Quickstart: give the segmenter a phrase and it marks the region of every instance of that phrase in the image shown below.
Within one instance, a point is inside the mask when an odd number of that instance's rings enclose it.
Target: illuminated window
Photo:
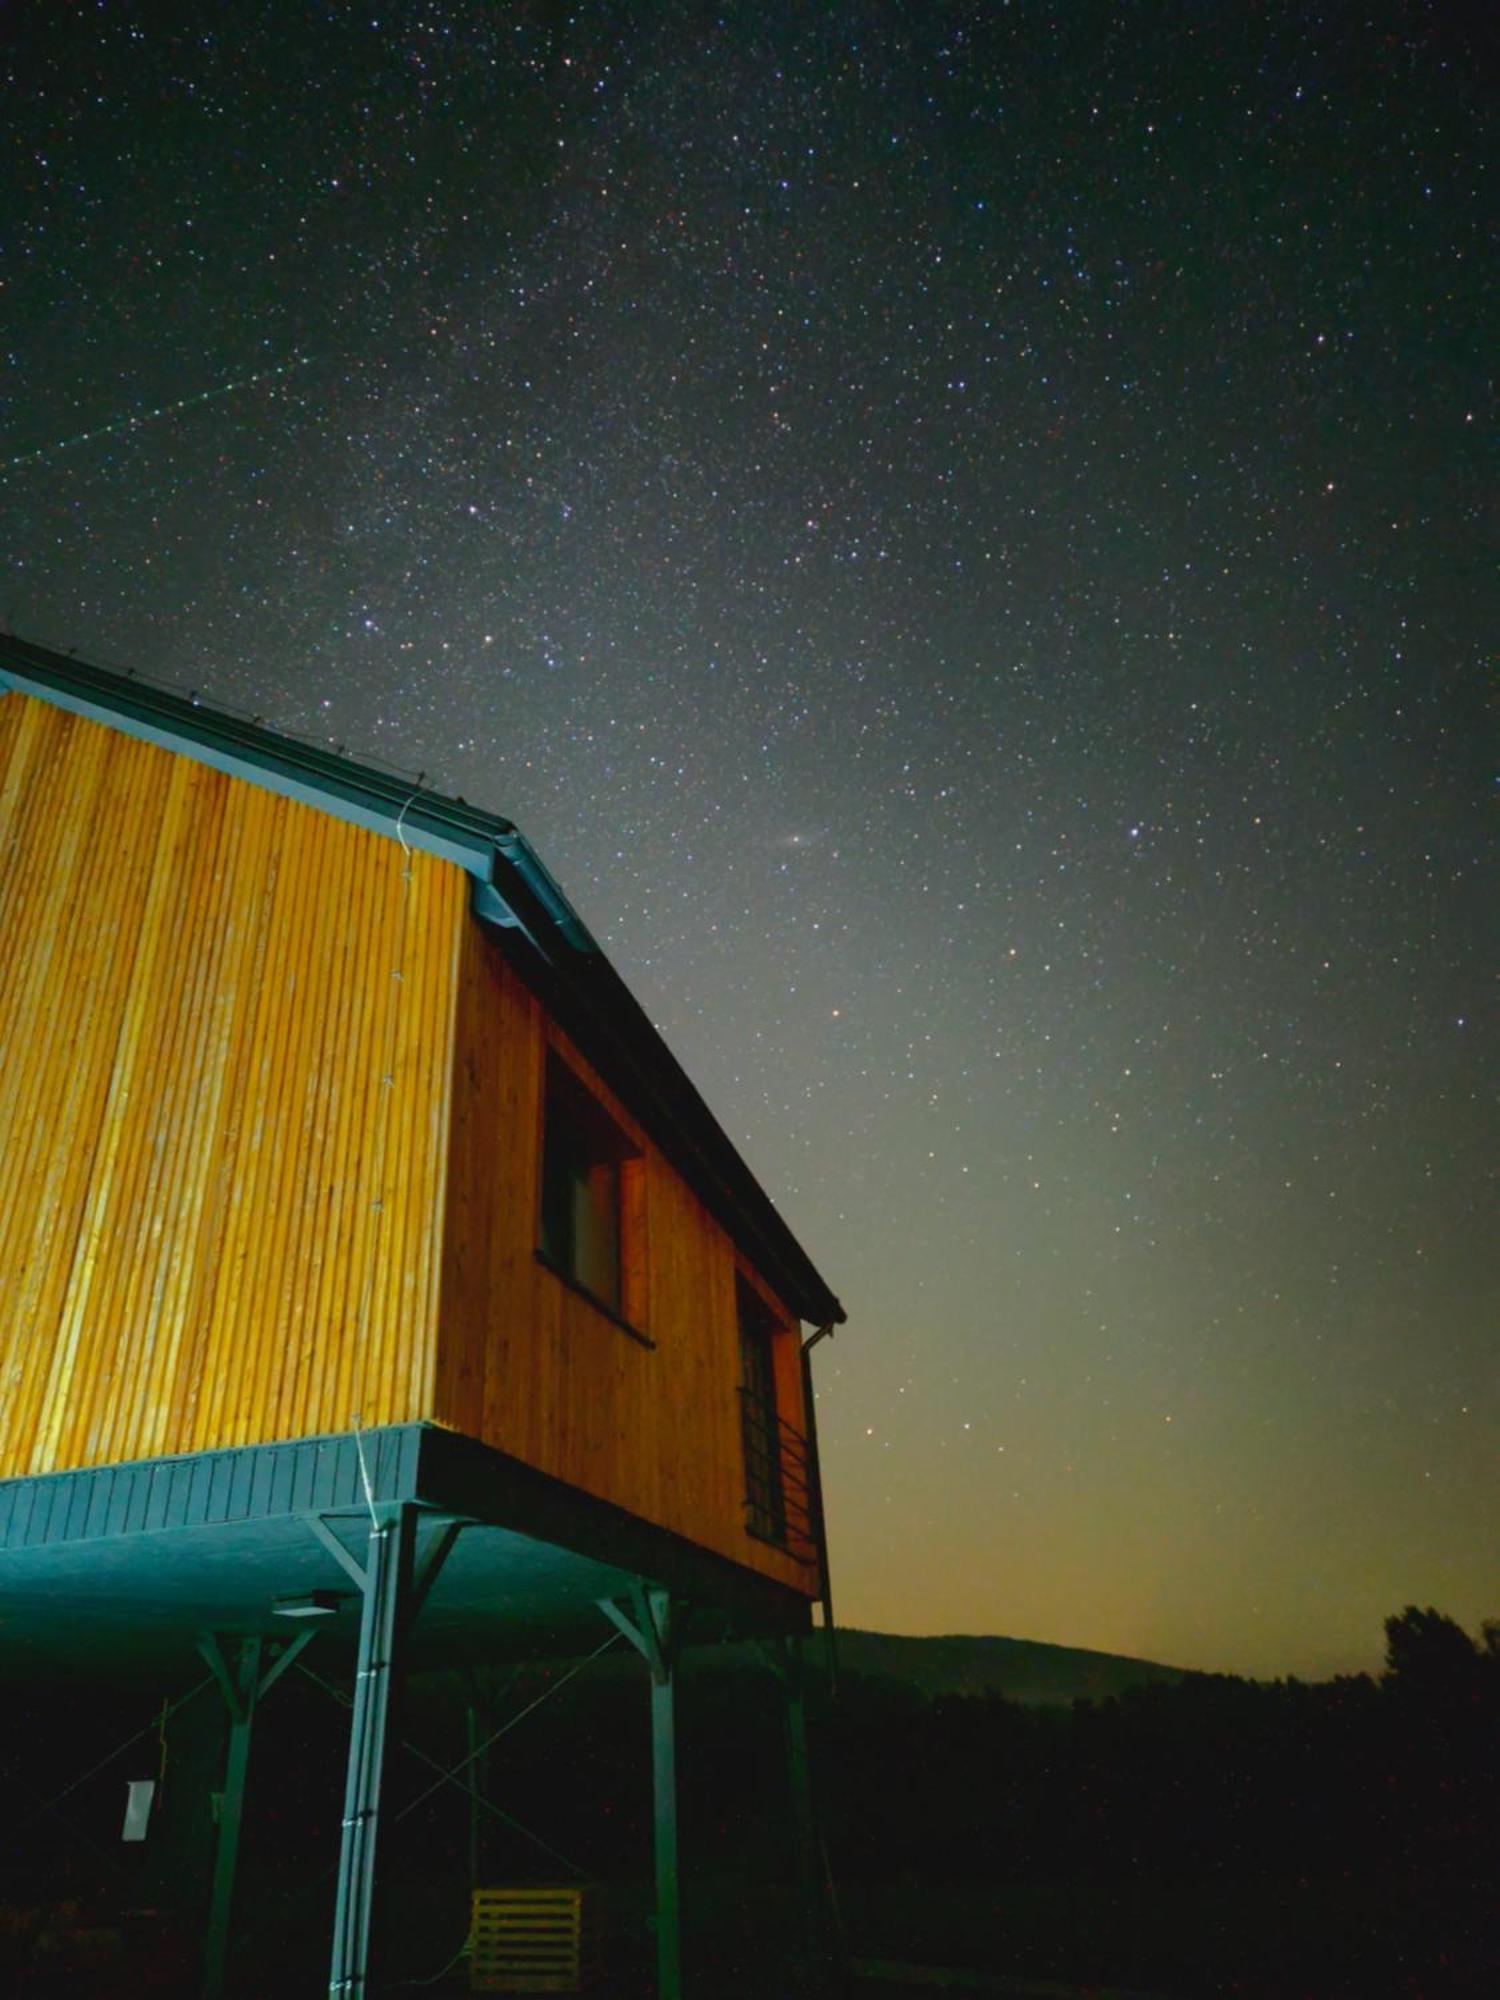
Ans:
[[[555,1272],[619,1315],[622,1311],[622,1186],[626,1164],[637,1150],[584,1085],[555,1054],[547,1062],[539,1250],[542,1258]]]
[[[783,1477],[781,1424],[776,1399],[774,1345],[779,1322],[744,1278],[737,1278],[737,1310],[741,1367],[741,1424],[745,1464],[747,1529],[755,1537],[784,1547],[787,1539],[787,1510]]]

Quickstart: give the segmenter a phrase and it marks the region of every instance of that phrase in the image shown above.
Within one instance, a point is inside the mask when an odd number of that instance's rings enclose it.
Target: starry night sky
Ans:
[[[407,768],[519,822],[548,860],[851,1312],[816,1362],[839,1617],[889,1630],[1002,1632],[1266,1675],[1375,1665],[1387,1612],[1432,1601],[1469,1624],[1500,1611],[1500,1351],[1495,1324],[1493,711],[1486,706],[1489,244],[1482,50],[1447,6],[974,4],[257,6],[24,9],[7,18],[0,441],[0,617],[12,630]]]

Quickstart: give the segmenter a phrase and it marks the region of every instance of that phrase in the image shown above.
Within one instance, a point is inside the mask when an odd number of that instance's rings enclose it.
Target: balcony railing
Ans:
[[[743,1387],[739,1390],[746,1476],[745,1512],[747,1529],[751,1536],[783,1549],[797,1561],[812,1568],[818,1563],[817,1513],[808,1440],[785,1421],[760,1396]]]

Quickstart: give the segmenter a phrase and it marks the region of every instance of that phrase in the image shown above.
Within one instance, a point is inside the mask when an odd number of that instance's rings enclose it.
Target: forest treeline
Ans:
[[[1385,1672],[1312,1683],[1198,1675],[1061,1710],[974,1696],[922,1701],[895,1685],[848,1682],[819,1719],[824,1813],[833,1864],[865,1923],[905,1910],[910,1949],[940,1950],[944,1920],[923,1922],[923,1887],[957,1938],[1014,1972],[1129,1982],[1158,1992],[1437,1996],[1500,1993],[1500,1621],[1473,1637],[1440,1611],[1411,1606],[1387,1620]],[[975,1921],[987,1893],[998,1921]]]
[[[1000,1867],[1109,1866],[1213,1857],[1223,1866],[1324,1867],[1333,1853],[1430,1868],[1463,1867],[1463,1855],[1497,1829],[1496,1755],[1500,1729],[1500,1621],[1488,1622],[1478,1640],[1437,1610],[1410,1607],[1386,1621],[1386,1668],[1382,1675],[1268,1682],[1197,1673],[1098,1702],[1021,1706],[995,1696],[941,1696],[929,1701],[895,1683],[845,1679],[836,1702],[821,1697],[818,1721],[829,1835],[846,1866],[859,1871],[902,1865],[988,1872]]]

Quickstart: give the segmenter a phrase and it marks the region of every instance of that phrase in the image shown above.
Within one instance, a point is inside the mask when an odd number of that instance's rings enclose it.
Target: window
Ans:
[[[544,1263],[617,1315],[622,1315],[622,1196],[625,1167],[637,1151],[586,1087],[556,1055],[548,1055],[546,1078],[539,1250]]]
[[[787,1510],[782,1464],[781,1423],[777,1407],[773,1346],[780,1323],[743,1277],[737,1277],[737,1311],[741,1365],[741,1418],[746,1480],[747,1531],[758,1538],[784,1547],[787,1539]]]

